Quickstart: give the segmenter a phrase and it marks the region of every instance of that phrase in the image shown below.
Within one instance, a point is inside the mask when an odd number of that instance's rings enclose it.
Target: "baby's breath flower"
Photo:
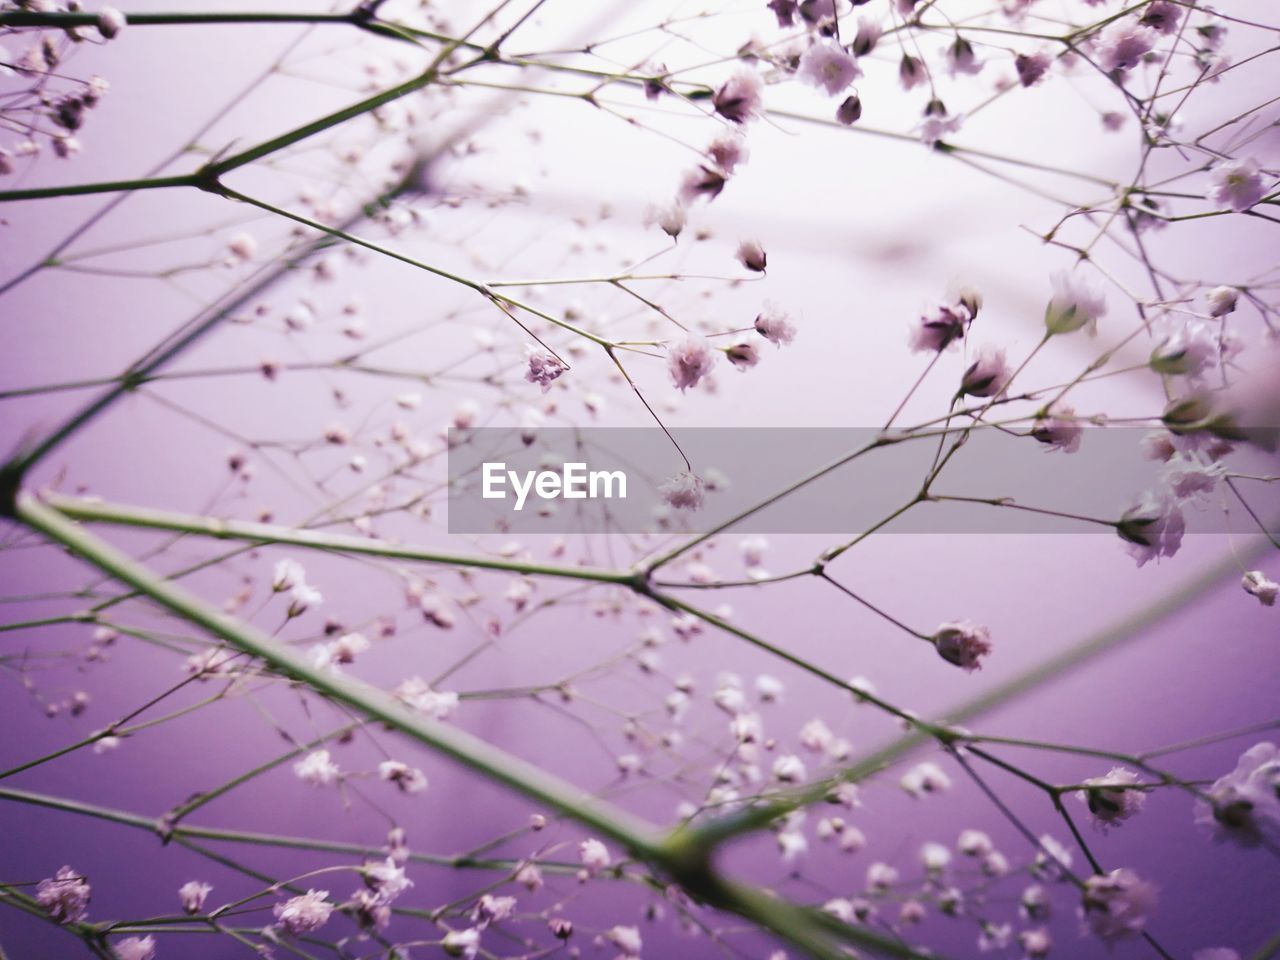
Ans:
[[[1143,880],[1133,870],[1122,868],[1104,874],[1091,876],[1084,883],[1081,911],[1082,917],[1093,934],[1103,941],[1112,942],[1140,934],[1156,904],[1156,890],[1151,884]]]
[[[295,937],[314,932],[328,922],[335,905],[328,901],[328,891],[310,889],[306,893],[276,904],[272,910],[280,926],[288,933]]]
[[[1270,580],[1261,570],[1253,570],[1245,573],[1242,578],[1242,586],[1246,593],[1256,597],[1263,606],[1274,606],[1280,590],[1280,583]]]
[[[86,916],[91,894],[91,888],[85,877],[70,866],[63,866],[52,877],[41,880],[36,887],[35,899],[51,918],[62,924],[79,922]]]
[[[945,660],[969,672],[981,669],[981,660],[993,650],[988,628],[968,620],[961,620],[942,624],[931,639],[939,655]]]
[[[304,782],[312,786],[327,786],[337,780],[341,775],[339,768],[333,761],[329,750],[321,749],[307,754],[303,759],[294,764],[295,775]]]
[[[143,937],[129,937],[113,945],[112,950],[114,957],[118,960],[154,960],[156,953],[156,940],[151,936]]]
[[[760,112],[763,103],[761,78],[753,70],[743,69],[734,74],[717,89],[712,100],[715,111],[726,119],[738,124],[742,124],[753,118]]]
[[[203,909],[206,899],[213,889],[210,884],[200,881],[193,880],[186,883],[177,891],[184,913],[192,915],[200,913]]]
[[[682,391],[695,386],[708,374],[713,364],[714,354],[708,342],[702,337],[691,335],[673,344],[668,349],[668,369],[674,385]]]
[[[1096,333],[1097,320],[1106,313],[1106,301],[1104,295],[1099,292],[1079,273],[1058,272],[1052,277],[1053,295],[1045,311],[1045,324],[1049,333],[1054,335],[1070,333],[1087,327],[1091,334]]]
[[[1212,173],[1210,197],[1217,204],[1228,207],[1237,212],[1244,212],[1260,202],[1265,195],[1266,189],[1262,174],[1256,162],[1249,157],[1217,164]]]
[[[838,95],[848,88],[862,73],[854,58],[837,44],[833,42],[818,42],[810,46],[801,57],[796,75],[801,81],[823,90],[830,96]]]
[[[682,471],[663,482],[658,489],[666,503],[677,509],[698,510],[704,504],[704,482],[690,471]]]
[[[1141,780],[1137,773],[1122,767],[1116,767],[1104,776],[1084,780],[1085,789],[1076,793],[1079,800],[1086,805],[1096,824],[1103,827],[1122,823],[1137,814],[1141,809],[1146,799],[1145,790],[1140,786]]]

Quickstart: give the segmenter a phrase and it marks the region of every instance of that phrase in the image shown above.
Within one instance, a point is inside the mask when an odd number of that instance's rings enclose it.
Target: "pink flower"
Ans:
[[[1262,571],[1254,570],[1245,573],[1242,578],[1242,588],[1249,594],[1257,598],[1263,606],[1274,606],[1280,590],[1280,584],[1269,579]]]
[[[1259,742],[1241,755],[1234,770],[1217,780],[1207,791],[1207,801],[1197,802],[1195,817],[1197,824],[1211,828],[1215,839],[1232,841],[1248,849],[1265,843],[1272,847],[1280,841],[1280,751],[1272,742]]]
[[[1206,295],[1206,300],[1209,306],[1210,316],[1217,318],[1227,315],[1235,311],[1238,302],[1239,292],[1236,288],[1228,286],[1218,286],[1209,291]]]
[[[117,960],[152,960],[156,955],[156,946],[154,936],[129,937],[113,945],[112,951]]]
[[[183,911],[187,914],[192,915],[200,913],[209,894],[213,889],[210,884],[198,881],[189,881],[179,888],[178,892]]]
[[[862,104],[860,98],[855,94],[846,98],[837,109],[836,118],[839,123],[848,126],[858,121],[862,115]]]
[[[658,489],[665,502],[676,509],[699,510],[703,503],[705,486],[703,481],[692,472],[682,471],[662,483]]]
[[[713,106],[716,112],[731,122],[741,124],[757,116],[763,106],[762,83],[759,76],[752,70],[741,70],[725,81],[713,96]]]
[[[1052,448],[1067,453],[1072,453],[1079,449],[1083,428],[1080,422],[1075,419],[1073,408],[1060,402],[1055,402],[1042,416],[1038,416],[1030,433],[1036,440]]]
[[[1094,935],[1107,942],[1125,939],[1141,932],[1156,903],[1156,889],[1131,870],[1122,868],[1106,874],[1090,876],[1084,883],[1081,915]]]
[[[726,176],[732,175],[738,166],[746,162],[749,156],[749,149],[740,133],[733,131],[729,131],[716,138],[707,147],[705,153]]]
[[[388,760],[380,763],[378,769],[380,779],[395,784],[403,793],[414,794],[425,791],[428,786],[428,779],[423,772],[400,761]]]
[[[992,649],[988,628],[968,620],[943,623],[931,639],[939,655],[948,662],[960,667],[969,673],[981,668],[981,659],[990,653]]]
[[[679,390],[684,391],[695,386],[710,372],[714,358],[714,354],[709,344],[704,338],[695,335],[691,335],[669,347],[668,352],[668,368],[674,384]]]
[[[96,23],[97,30],[104,39],[109,40],[115,38],[127,26],[127,18],[121,11],[114,7],[104,6],[99,11]]]
[[[949,73],[953,76],[964,75],[975,75],[981,71],[984,65],[977,57],[972,45],[960,35],[945,51]]]
[[[1236,212],[1242,212],[1251,208],[1263,198],[1266,192],[1262,175],[1256,162],[1248,158],[1220,164],[1215,167],[1211,176],[1211,186],[1210,197],[1216,204],[1228,206]]]
[[[584,868],[589,874],[594,875],[600,871],[608,868],[611,863],[611,857],[605,845],[597,839],[589,838],[581,843],[579,849],[580,860]]]
[[[474,927],[459,931],[449,931],[441,942],[441,948],[448,956],[465,960],[475,960],[479,953],[480,931]]]
[[[725,352],[727,357],[734,366],[742,371],[755,366],[759,361],[759,351],[756,343],[744,341],[728,347]]]
[[[1095,39],[1099,64],[1105,73],[1126,72],[1136,66],[1155,45],[1156,32],[1143,26],[1135,19],[1116,20],[1099,32]]]
[[[459,695],[452,691],[436,691],[420,677],[414,676],[398,685],[393,692],[395,697],[412,709],[438,720],[447,719],[457,711],[459,703]]]
[[[905,53],[899,65],[899,81],[904,90],[908,91],[928,80],[928,74],[927,69],[922,61]]]
[[[1159,374],[1197,377],[1213,362],[1218,353],[1218,336],[1206,322],[1194,319],[1188,319],[1173,327],[1151,354],[1149,361],[1150,368]]]
[[[962,116],[953,116],[948,113],[944,104],[939,100],[934,99],[926,106],[925,117],[919,128],[919,135],[922,143],[931,148],[947,135],[958,131],[963,121]]]
[[[699,199],[712,200],[719,195],[727,181],[726,172],[702,164],[684,174],[679,190],[679,199],[682,204],[688,205]]]
[[[799,4],[797,0],[769,0],[767,7],[775,13],[779,27],[784,29],[793,25]]]
[[[1145,791],[1141,788],[1138,774],[1123,767],[1115,767],[1104,776],[1085,780],[1083,784],[1087,789],[1078,792],[1077,796],[1086,806],[1097,824],[1104,827],[1121,823],[1135,815],[1141,810],[1146,798]]]
[[[280,925],[291,935],[298,936],[315,931],[327,922],[334,909],[334,905],[328,901],[328,891],[311,889],[305,894],[294,897],[283,903],[276,904],[272,911]]]
[[[539,384],[543,393],[548,392],[553,382],[557,379],[568,369],[567,365],[548,351],[528,344],[526,348],[528,367],[526,378],[527,382]]]
[[[64,866],[58,870],[54,876],[40,881],[36,889],[35,899],[54,920],[64,924],[78,922],[85,917],[91,894],[91,889],[86,879],[70,866]]]
[[[858,21],[858,28],[850,51],[859,58],[872,52],[879,42],[883,31],[879,21],[860,17]]]
[[[952,305],[940,305],[932,313],[921,316],[909,329],[908,345],[913,352],[940,352],[964,337],[973,319],[973,315],[962,302]]]
[[[775,304],[767,301],[755,320],[754,326],[757,332],[767,340],[778,346],[791,343],[795,336],[796,330],[787,313]]]
[[[1139,22],[1144,26],[1149,27],[1165,35],[1177,33],[1182,14],[1182,10],[1179,5],[1171,0],[1156,0],[1142,10]]]
[[[320,749],[312,752],[296,763],[293,768],[296,776],[311,786],[327,786],[336,781],[341,775],[339,767],[333,762],[329,750]]]
[[[1053,295],[1046,308],[1045,323],[1048,332],[1055,335],[1070,333],[1088,326],[1090,334],[1096,333],[1097,320],[1107,312],[1105,296],[1094,288],[1086,278],[1078,273],[1058,272],[1052,276]]]
[[[1133,506],[1124,513],[1117,527],[1118,534],[1126,542],[1126,547],[1140,568],[1152,559],[1174,556],[1180,547],[1185,528],[1185,519],[1174,498],[1166,492],[1145,491]]]
[[[1051,56],[1044,52],[1039,52],[1029,55],[1018,55],[1015,59],[1015,68],[1020,84],[1024,87],[1030,87],[1036,85],[1046,74],[1052,62]]]
[[[819,42],[809,47],[801,57],[796,76],[809,85],[825,90],[828,95],[835,96],[847,89],[862,73],[854,58],[834,42]]]
[[[656,225],[673,240],[677,239],[686,226],[687,220],[687,212],[682,204],[678,201],[674,201],[663,207],[654,207],[650,209],[646,217],[646,224]]]
[[[765,272],[767,265],[767,255],[763,247],[757,240],[743,240],[739,245],[737,252],[737,258],[742,265],[749,270],[756,272]]]
[[[961,394],[979,397],[991,397],[1001,392],[1007,385],[1011,375],[1003,349],[989,344],[985,344],[978,349],[976,357],[963,375],[960,390]]]

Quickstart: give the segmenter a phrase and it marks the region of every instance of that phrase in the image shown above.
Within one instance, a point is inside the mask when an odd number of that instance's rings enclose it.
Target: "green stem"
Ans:
[[[313,550],[387,558],[416,562],[617,584],[629,584],[634,578],[632,574],[587,567],[565,567],[522,562],[491,557],[462,555],[433,551],[409,545],[399,545],[367,538],[246,521],[222,520],[196,515],[103,503],[98,501],[48,494],[43,501],[55,511],[71,519],[147,529],[171,531],[221,540],[234,540],[256,545],[290,545]]]
[[[455,727],[430,718],[416,716],[384,692],[365,684],[313,666],[306,659],[250,625],[241,623],[162,578],[27,493],[20,494],[14,506],[17,519],[163,607],[336,702],[352,707],[363,715],[454,759],[463,765],[597,831],[646,859],[658,859],[659,846],[652,826],[533,765]]]

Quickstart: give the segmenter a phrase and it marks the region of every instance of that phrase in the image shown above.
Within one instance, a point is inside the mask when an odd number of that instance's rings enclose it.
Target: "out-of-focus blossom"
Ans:
[[[975,75],[982,71],[984,64],[977,57],[972,44],[962,36],[958,36],[947,48],[945,54],[948,71],[953,77],[963,75]]]
[[[422,771],[403,762],[394,760],[381,761],[378,768],[379,778],[383,780],[395,784],[403,793],[414,794],[425,791],[428,787],[428,779]]]
[[[1177,33],[1183,12],[1182,7],[1171,0],[1156,0],[1142,10],[1139,21],[1142,25],[1153,29],[1162,34],[1172,34]]]
[[[1149,360],[1149,365],[1155,372],[1166,375],[1182,375],[1194,378],[1200,375],[1216,358],[1218,351],[1218,336],[1208,323],[1192,318],[1187,318],[1175,326],[1154,349]]]
[[[482,930],[492,924],[501,922],[509,918],[513,913],[517,905],[516,898],[509,896],[497,896],[490,894],[485,894],[480,897],[472,911],[472,918],[478,929]]]
[[[1042,927],[1022,931],[1018,936],[1018,943],[1029,960],[1039,960],[1049,955],[1052,948],[1052,939],[1047,929]]]
[[[1164,491],[1144,491],[1135,503],[1122,516],[1117,527],[1117,533],[1126,542],[1125,546],[1140,568],[1152,559],[1174,556],[1180,547],[1185,530],[1185,518],[1174,497]]]
[[[611,863],[611,857],[605,845],[597,839],[589,838],[581,843],[579,847],[579,857],[584,868],[589,874],[593,875],[609,867]]]
[[[614,926],[605,932],[605,938],[622,952],[622,958],[639,958],[642,950],[642,939],[637,926]]]
[[[1015,57],[1015,69],[1021,86],[1029,88],[1039,83],[1047,73],[1052,63],[1052,57],[1046,52],[1040,51],[1029,55],[1020,54]]]
[[[306,893],[277,904],[273,907],[274,916],[281,927],[288,933],[294,936],[299,936],[313,932],[326,924],[336,906],[328,900],[328,891],[310,889]]]
[[[759,114],[763,105],[762,82],[758,74],[751,70],[744,69],[736,73],[723,83],[714,94],[712,102],[716,112],[731,122],[742,124]]]
[[[1075,418],[1075,409],[1058,400],[1036,419],[1031,431],[1031,436],[1052,449],[1071,454],[1079,449],[1084,428],[1081,422]]]
[[[801,57],[796,76],[803,82],[823,90],[830,96],[838,95],[847,89],[862,73],[854,57],[834,42],[819,42],[810,46]]]
[[[1196,822],[1209,828],[1216,840],[1233,842],[1245,847],[1254,847],[1264,842],[1274,845],[1280,842],[1280,750],[1273,742],[1260,742],[1242,754],[1234,770],[1216,781],[1206,793],[1208,800],[1196,803]]]
[[[404,681],[395,688],[394,695],[412,709],[438,720],[443,720],[452,716],[458,710],[459,696],[455,691],[436,691],[420,677],[414,676]]]
[[[1059,272],[1052,277],[1053,293],[1045,312],[1045,323],[1047,331],[1054,335],[1064,334],[1088,327],[1091,334],[1096,332],[1097,320],[1106,313],[1106,303],[1104,295],[1099,292],[1079,273]]]
[[[863,110],[861,99],[854,93],[846,98],[837,109],[836,118],[839,123],[848,126],[854,124],[861,118]]]
[[[1001,393],[1008,384],[1012,373],[1008,365],[1004,349],[987,343],[978,348],[975,358],[965,372],[961,380],[960,393],[978,397],[990,397]]]
[[[988,628],[968,620],[962,620],[942,624],[931,639],[939,655],[948,662],[960,667],[969,673],[981,668],[983,658],[991,653],[992,647]]]
[[[465,960],[475,960],[479,953],[480,945],[480,931],[474,928],[469,928],[464,930],[449,931],[441,942],[441,948],[448,956]]]
[[[675,387],[683,391],[695,386],[708,374],[713,364],[714,352],[707,341],[701,337],[691,335],[673,344],[668,349],[667,367]]]
[[[703,480],[689,471],[682,471],[664,481],[658,488],[659,493],[667,504],[677,509],[698,510],[703,505],[705,485]]]
[[[949,776],[933,762],[925,761],[911,768],[900,780],[900,785],[905,792],[918,799],[927,795],[945,792],[951,788],[952,782]]]
[[[687,223],[687,212],[684,206],[678,201],[674,201],[664,206],[655,206],[650,209],[647,218],[647,223],[656,225],[665,233],[674,240],[682,233]]]
[[[1210,198],[1217,204],[1228,207],[1237,212],[1244,212],[1260,202],[1267,192],[1262,173],[1255,161],[1249,157],[1221,163],[1214,167],[1210,180]]]
[[[757,316],[754,323],[755,330],[767,340],[778,346],[791,343],[794,339],[796,332],[795,326],[791,323],[789,315],[781,308],[771,302],[766,302],[761,311]]]
[[[1100,31],[1095,38],[1098,64],[1105,73],[1125,72],[1134,69],[1153,48],[1158,35],[1151,29],[1142,25],[1136,18],[1122,18],[1114,21]]]
[[[91,888],[85,877],[70,866],[63,866],[50,878],[42,879],[36,886],[35,899],[51,918],[62,924],[79,922],[86,916],[91,894]]]
[[[1142,808],[1146,798],[1145,790],[1140,786],[1141,780],[1137,773],[1122,767],[1115,767],[1104,776],[1083,780],[1084,789],[1077,794],[1080,801],[1085,804],[1097,825],[1109,826],[1121,823],[1137,814]]]
[[[569,369],[566,364],[547,350],[528,343],[526,347],[526,358],[528,367],[525,377],[528,382],[538,384],[544,394],[549,391],[553,382]]]
[[[330,752],[324,749],[320,749],[307,754],[303,759],[294,764],[293,768],[296,776],[301,780],[311,786],[327,786],[339,779],[341,772],[337,764],[332,760]]]
[[[1212,318],[1225,316],[1235,311],[1238,300],[1239,292],[1236,288],[1228,286],[1218,286],[1209,291],[1206,297]]]
[[[1257,598],[1263,606],[1274,606],[1280,589],[1280,584],[1271,580],[1260,570],[1253,570],[1245,573],[1242,578],[1242,587],[1249,594]]]
[[[1112,942],[1138,935],[1143,929],[1156,904],[1156,891],[1153,885],[1143,880],[1132,870],[1122,867],[1105,874],[1092,876],[1085,880],[1082,898],[1081,915],[1092,933],[1105,942]]]
[[[739,261],[746,269],[756,272],[765,272],[767,265],[767,256],[763,246],[756,240],[743,240],[738,247],[736,256]]]
[[[154,960],[156,953],[156,943],[154,937],[150,936],[143,937],[129,937],[113,945],[112,951],[117,960]]]
[[[111,6],[104,6],[99,10],[96,22],[96,27],[100,35],[107,40],[115,39],[127,25],[127,17],[118,9]]]
[[[186,883],[177,891],[184,913],[191,915],[198,914],[203,910],[207,897],[212,891],[212,886],[207,883],[193,880]]]

